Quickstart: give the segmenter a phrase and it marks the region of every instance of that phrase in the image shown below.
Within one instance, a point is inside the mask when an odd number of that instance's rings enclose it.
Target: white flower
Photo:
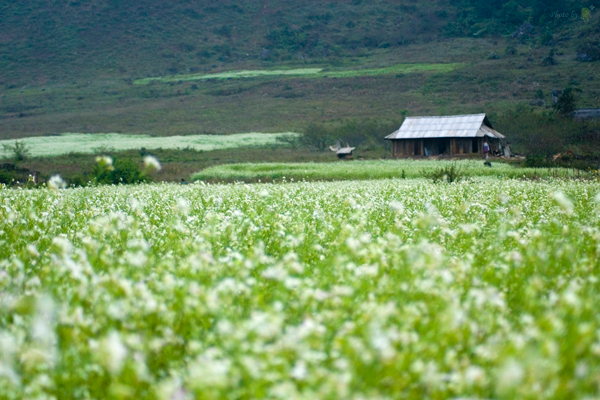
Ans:
[[[390,202],[389,206],[397,213],[400,214],[404,213],[404,205],[400,202],[393,200],[395,201]]]
[[[295,365],[290,373],[290,376],[295,379],[300,381],[305,379],[308,373],[306,362],[302,360],[299,360]]]
[[[112,375],[118,375],[121,371],[124,365],[127,355],[127,349],[123,343],[118,332],[112,331],[102,342],[100,346],[99,352],[100,359],[102,363]]]
[[[220,359],[217,349],[209,349],[193,363],[189,366],[189,379],[188,386],[194,389],[203,390],[210,388],[223,388],[227,386],[229,371],[231,367],[231,361],[224,359]]]
[[[505,392],[510,390],[519,386],[524,378],[525,372],[522,366],[518,362],[513,359],[511,359],[504,364],[499,371],[497,375],[497,385],[500,392]]]
[[[7,380],[14,386],[18,386],[21,382],[20,378],[19,377],[15,371],[9,366],[5,364],[1,363],[0,364],[0,381],[3,378]]]
[[[62,189],[66,187],[66,183],[64,181],[60,176],[61,175],[54,175],[48,180],[47,184],[49,188],[53,190],[57,190]]]
[[[0,331],[0,360],[10,364],[17,353],[18,348],[16,339],[8,332],[4,331]]]
[[[115,169],[113,167],[113,160],[111,157],[107,156],[98,156],[100,157],[96,157],[96,161],[100,167],[106,169],[111,170]]]
[[[60,250],[60,254],[64,256],[67,256],[72,254],[74,250],[74,248],[70,241],[65,237],[61,236],[56,237],[52,239],[52,244],[56,245]]]
[[[33,257],[39,257],[40,254],[37,248],[34,244],[29,244],[26,249],[27,249],[28,253]]]
[[[190,214],[189,213],[190,207],[190,203],[188,200],[181,198],[177,198],[177,203],[174,207],[174,211],[179,214],[186,215]]]
[[[151,170],[160,171],[162,167],[160,163],[156,157],[149,155],[148,155],[144,157],[144,164],[146,168]]]
[[[56,341],[54,329],[56,315],[55,305],[53,299],[48,296],[42,296],[37,301],[37,311],[31,327],[31,335],[33,339],[47,350],[53,349],[56,344]]]
[[[469,366],[465,371],[464,376],[465,382],[470,386],[478,384],[482,384],[485,379],[485,371],[481,367],[475,366]]]
[[[140,268],[146,265],[148,258],[144,252],[140,250],[133,252],[127,252],[125,257],[128,263],[133,266],[136,267]]]
[[[564,213],[568,215],[572,214],[574,210],[574,206],[572,202],[564,193],[560,192],[556,192],[552,195],[554,199],[562,209]]]

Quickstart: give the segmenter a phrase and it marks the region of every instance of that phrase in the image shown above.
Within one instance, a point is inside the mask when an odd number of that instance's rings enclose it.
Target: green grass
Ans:
[[[343,70],[339,71],[334,70],[323,72],[317,75],[320,77],[337,78],[347,78],[354,77],[373,76],[397,74],[426,73],[436,73],[438,74],[447,73],[466,66],[466,64],[462,63],[434,64],[436,63],[428,64],[423,63],[419,64],[402,64],[394,65],[389,67],[374,69]]]
[[[93,154],[104,151],[120,151],[144,148],[149,150],[154,149],[184,149],[188,148],[196,150],[208,151],[220,149],[233,149],[241,147],[275,145],[279,137],[297,134],[291,133],[249,133],[226,135],[199,135],[160,137],[156,137],[145,135],[131,135],[114,133],[102,134],[87,134],[68,133],[56,136],[33,137],[21,139],[31,150],[31,157],[43,157],[56,156],[71,153],[84,153]],[[3,149],[3,145],[15,144],[13,140],[2,140],[0,144],[0,159],[10,157],[10,153]]]
[[[192,175],[192,179],[221,182],[246,181],[250,182],[279,180],[284,178],[288,180],[323,180],[327,181],[338,180],[365,180],[399,178],[404,174],[406,178],[418,178],[423,177],[423,171],[430,172],[443,166],[455,164],[468,177],[476,177],[483,176],[509,178],[530,177],[535,175],[540,177],[556,175],[564,176],[574,174],[570,170],[516,168],[506,163],[492,161],[492,168],[486,167],[481,160],[444,161],[430,160],[394,160],[358,161],[341,161],[333,163],[289,163],[237,164],[221,165],[207,168]]]
[[[162,82],[160,83],[195,81],[214,79],[242,79],[266,77],[302,77],[325,78],[343,78],[397,74],[421,73],[425,72],[432,73],[446,73],[452,71],[465,65],[460,63],[438,64],[426,64],[400,64],[388,67],[375,69],[361,69],[324,71],[324,68],[311,68],[280,70],[253,70],[233,71],[211,74],[197,74],[147,78],[136,80],[132,83],[139,85],[147,84],[153,82]]]
[[[423,180],[243,185],[169,185],[109,186],[60,190],[0,190],[0,391],[2,399],[208,399],[496,399],[590,399],[598,396],[600,310],[600,182],[550,180],[537,182],[488,178],[440,186]]]

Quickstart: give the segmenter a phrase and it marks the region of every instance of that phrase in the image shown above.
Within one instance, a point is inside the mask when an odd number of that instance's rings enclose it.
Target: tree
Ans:
[[[555,53],[553,47],[549,52],[548,56],[543,59],[542,64],[544,66],[552,66],[557,64],[555,57],[554,58]]]
[[[332,136],[327,127],[321,124],[312,123],[307,126],[301,138],[302,144],[308,147],[312,147],[318,151],[324,151],[337,140],[332,137]]]
[[[23,141],[15,141],[14,145],[4,144],[3,147],[4,151],[10,154],[14,162],[18,162],[26,160],[30,154],[30,149],[27,144]]]
[[[567,87],[562,93],[559,97],[557,102],[554,106],[555,110],[560,114],[564,116],[569,115],[575,111],[576,107],[576,99],[574,94],[575,90],[573,88]]]

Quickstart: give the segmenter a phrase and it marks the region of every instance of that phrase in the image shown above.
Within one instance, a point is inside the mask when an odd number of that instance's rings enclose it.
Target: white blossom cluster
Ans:
[[[572,181],[536,182],[484,179],[451,184],[398,180],[270,185],[165,185],[109,186],[59,190],[0,190],[0,399],[398,399],[438,399],[598,398],[600,383],[600,183]]]

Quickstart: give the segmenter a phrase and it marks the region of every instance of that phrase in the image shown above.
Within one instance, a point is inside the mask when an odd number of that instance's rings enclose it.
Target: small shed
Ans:
[[[330,146],[330,150],[336,153],[337,157],[340,159],[351,159],[353,155],[353,153],[356,148],[357,147],[351,147],[346,143],[345,147],[344,148],[340,139],[335,146]]]
[[[353,151],[357,148],[351,147],[344,147],[346,148],[342,148],[336,151],[336,153],[339,159],[348,159],[352,158],[353,155]]]
[[[462,156],[483,155],[483,143],[487,141],[491,151],[502,153],[502,142],[506,137],[494,130],[486,114],[477,114],[473,115],[444,116],[422,117],[407,117],[399,130],[389,135],[384,139],[392,141],[392,155],[397,158],[410,157],[425,157],[446,155],[451,156]]]

